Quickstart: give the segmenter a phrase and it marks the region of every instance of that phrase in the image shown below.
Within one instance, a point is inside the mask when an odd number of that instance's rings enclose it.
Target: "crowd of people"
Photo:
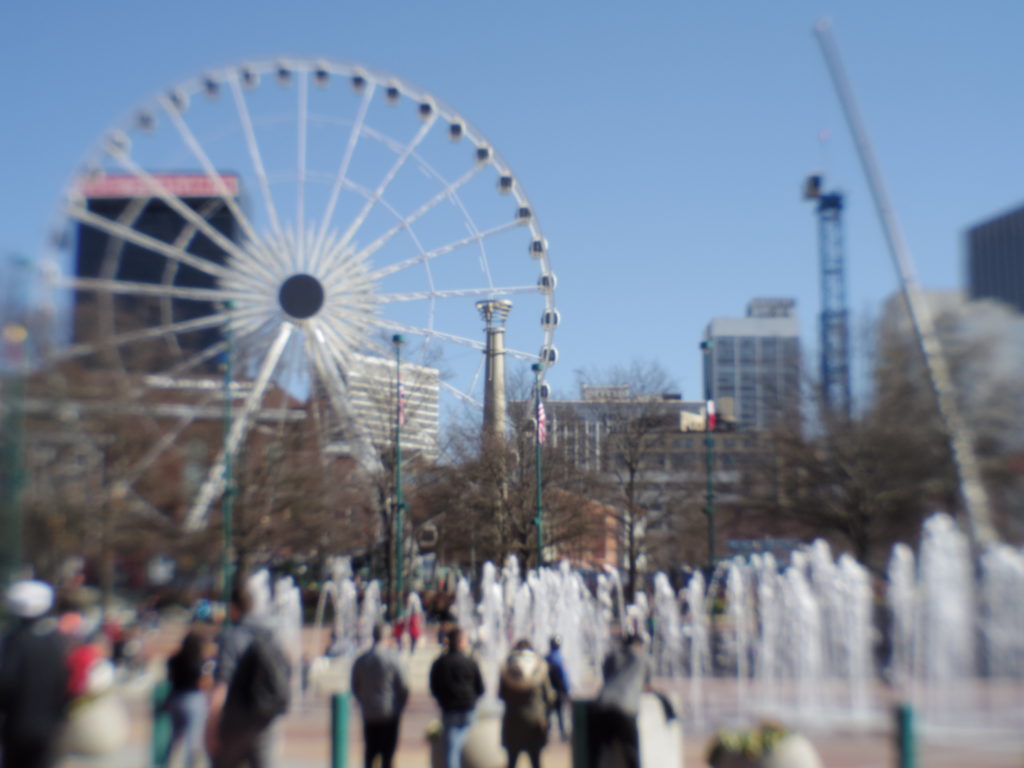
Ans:
[[[161,708],[172,724],[162,757],[164,766],[175,756],[187,768],[208,764],[213,768],[270,767],[281,715],[288,709],[293,665],[269,626],[253,610],[253,596],[240,578],[231,594],[227,619],[216,635],[210,620],[195,621],[166,663],[168,691]],[[17,619],[0,646],[0,734],[4,768],[49,768],[59,762],[62,733],[75,702],[94,695],[104,662],[124,663],[131,635],[112,625],[83,639],[79,619],[54,615],[54,591],[42,581],[21,581],[7,589],[7,611]],[[544,654],[525,639],[517,640],[499,670],[497,696],[504,705],[499,736],[511,768],[524,752],[533,768],[539,768],[542,752],[552,735],[567,740],[569,733],[567,710],[573,691],[559,636],[552,636]],[[350,687],[362,715],[365,765],[391,768],[399,742],[401,720],[410,696],[406,658],[400,652],[406,635],[413,651],[423,634],[422,617],[413,613],[402,623],[374,625],[371,646],[352,663]],[[596,765],[604,752],[617,751],[627,766],[639,766],[637,715],[641,693],[650,687],[654,668],[638,634],[620,637],[603,665],[604,682],[591,708],[588,749]],[[466,630],[449,623],[442,631],[444,647],[429,669],[429,690],[439,710],[439,750],[443,768],[458,768],[486,686]]]

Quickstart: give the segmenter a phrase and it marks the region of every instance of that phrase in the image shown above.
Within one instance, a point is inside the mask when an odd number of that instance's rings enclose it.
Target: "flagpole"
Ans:
[[[535,375],[534,402],[535,434],[536,499],[536,514],[535,521],[537,536],[537,567],[540,568],[543,564],[543,515],[542,492],[542,469],[541,410],[541,377],[543,370],[543,365],[538,363],[532,366]]]
[[[396,580],[394,616],[400,620],[403,610],[403,572],[404,568],[403,521],[404,501],[403,496],[402,473],[401,432],[403,416],[401,373],[401,347],[404,342],[403,335],[396,334],[391,338],[395,349],[396,369],[396,399],[395,444],[395,556]]]

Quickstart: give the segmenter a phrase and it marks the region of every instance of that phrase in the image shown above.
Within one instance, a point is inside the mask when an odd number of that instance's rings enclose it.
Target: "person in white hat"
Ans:
[[[57,744],[66,719],[68,700],[68,679],[65,643],[54,618],[47,616],[53,604],[53,589],[45,582],[34,580],[18,581],[9,587],[6,594],[7,610],[19,619],[0,648],[0,740],[2,744],[2,765],[23,768],[50,768],[57,763]]]

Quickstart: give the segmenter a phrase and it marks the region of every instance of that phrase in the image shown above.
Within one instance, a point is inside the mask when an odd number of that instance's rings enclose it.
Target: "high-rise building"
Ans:
[[[129,284],[159,284],[176,288],[215,288],[214,276],[117,235],[120,227],[178,248],[202,260],[223,266],[227,257],[222,248],[195,227],[193,223],[153,194],[141,178],[133,176],[103,176],[83,182],[79,190],[89,213],[100,218],[99,227],[87,222],[78,227],[75,249],[75,272],[80,281],[75,300],[76,314],[73,336],[76,341],[91,341],[108,334],[177,323],[209,315],[215,310],[210,302],[169,296],[157,297],[142,291],[110,291],[109,280]],[[220,194],[220,184],[203,174],[157,174],[153,177],[160,186],[202,217],[215,230],[237,243],[239,226]],[[214,327],[176,334],[176,343],[181,353],[194,353],[218,342],[221,331]],[[222,173],[219,181],[233,198],[239,195],[239,177]],[[133,366],[131,359],[122,353],[121,360],[127,367],[146,368],[143,362]],[[207,360],[205,370],[215,371],[218,360]],[[96,301],[100,295],[113,306]],[[102,320],[98,313],[113,314]]]
[[[748,303],[746,316],[741,318],[721,317],[712,319],[705,331],[704,371],[708,394],[714,400],[733,399],[735,418],[740,429],[764,429],[772,427],[799,409],[801,361],[798,320],[793,299],[755,298]]]
[[[1024,206],[974,226],[967,233],[968,292],[971,299],[997,299],[1011,305],[1019,312],[1024,312]]]
[[[663,428],[672,431],[682,431],[681,424],[703,424],[704,401],[687,401],[673,393],[639,396],[632,394],[629,385],[582,385],[579,400],[545,400],[545,406],[551,445],[562,451],[572,466],[584,471],[599,472],[608,471],[614,449],[610,444],[610,438],[631,420],[642,419],[651,423],[649,429],[651,434]]]
[[[436,460],[438,453],[439,419],[438,395],[440,383],[438,369],[405,362],[401,365],[402,388],[400,408],[397,399],[396,368],[394,360],[359,355],[359,365],[348,373],[348,398],[353,416],[369,441],[379,450],[393,445],[396,421],[400,413],[403,420],[401,440],[403,451],[418,454],[428,460]]]

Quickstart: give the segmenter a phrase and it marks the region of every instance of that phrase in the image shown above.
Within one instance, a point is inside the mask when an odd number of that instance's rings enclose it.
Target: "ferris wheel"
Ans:
[[[148,424],[149,443],[118,482],[120,492],[132,492],[133,482],[181,446],[192,425],[215,412],[218,397],[236,402],[220,445],[209,453],[189,504],[188,522],[198,526],[224,490],[224,468],[269,411],[284,413],[288,402],[322,401],[324,411],[292,409],[287,417],[315,420],[324,447],[331,442],[328,430],[344,434],[354,454],[365,448],[366,428],[353,404],[353,381],[385,386],[381,366],[398,365],[395,346],[401,342],[402,364],[434,373],[441,400],[480,401],[485,344],[477,302],[495,300],[513,303],[505,330],[505,359],[549,367],[557,361],[555,278],[536,213],[511,168],[482,134],[459,113],[413,84],[367,67],[317,60],[280,59],[213,70],[166,90],[106,133],[65,191],[55,252],[45,264],[52,335],[43,355],[50,364],[79,366],[84,377],[98,370],[134,382],[117,406]],[[216,383],[230,370],[229,395]]]

